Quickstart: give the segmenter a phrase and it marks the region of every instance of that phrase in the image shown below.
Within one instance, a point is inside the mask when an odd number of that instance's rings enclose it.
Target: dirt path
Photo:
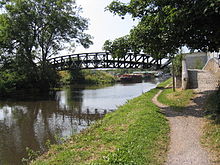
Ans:
[[[204,94],[202,92],[198,92],[194,98],[188,106],[183,110],[179,112],[172,110],[168,107],[158,102],[157,98],[163,90],[160,90],[156,96],[152,100],[156,105],[160,107],[165,114],[169,122],[171,130],[170,136],[171,140],[168,153],[168,159],[166,165],[211,165],[208,154],[201,146],[200,142],[200,138],[202,134],[202,128],[204,124],[203,113],[201,110],[202,108],[202,104],[205,100]]]

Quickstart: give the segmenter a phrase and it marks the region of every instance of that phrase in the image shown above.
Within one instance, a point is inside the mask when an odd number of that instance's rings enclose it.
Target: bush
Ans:
[[[26,79],[24,75],[21,75],[16,72],[11,72],[7,70],[3,71],[1,71],[0,76],[0,96],[3,96],[9,93],[21,88],[21,86],[23,86],[25,82],[25,78]]]
[[[70,84],[71,77],[69,72],[67,71],[59,71],[58,74],[59,74],[60,84],[64,85],[65,84]]]
[[[57,72],[50,67],[50,65],[45,64],[43,69],[42,65],[38,65],[40,66],[30,65],[30,67],[27,63],[23,64],[18,60],[10,60],[9,62],[5,63],[1,69],[0,74],[0,96],[4,96],[10,94],[8,93],[14,92],[17,90],[23,90],[36,89],[43,92],[44,91],[48,91],[51,87],[55,87],[58,77]]]

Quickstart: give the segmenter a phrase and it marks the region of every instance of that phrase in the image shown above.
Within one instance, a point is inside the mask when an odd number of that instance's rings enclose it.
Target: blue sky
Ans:
[[[95,43],[89,47],[91,48],[87,49],[82,48],[84,47],[77,47],[75,51],[75,53],[94,52],[102,51],[102,47],[105,40],[110,39],[112,40],[118,37],[124,36],[124,35],[128,34],[130,30],[133,26],[137,24],[137,20],[135,23],[128,15],[125,19],[122,20],[119,16],[115,16],[111,13],[109,11],[105,11],[105,7],[113,1],[111,0],[76,0],[76,3],[81,6],[83,11],[82,16],[89,19],[89,30],[86,32],[94,37],[93,42]]]

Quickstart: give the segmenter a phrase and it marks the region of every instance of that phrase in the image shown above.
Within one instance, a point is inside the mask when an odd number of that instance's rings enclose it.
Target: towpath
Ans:
[[[202,135],[202,127],[204,126],[205,122],[203,115],[202,107],[205,100],[205,96],[204,92],[200,91],[195,91],[196,93],[195,97],[191,101],[189,105],[185,108],[183,110],[179,111],[172,110],[167,106],[158,102],[157,98],[163,90],[160,90],[155,96],[152,101],[163,111],[167,118],[169,122],[171,130],[170,135],[171,140],[170,143],[166,165],[211,165],[209,158],[208,152],[203,148],[200,143],[200,139]]]

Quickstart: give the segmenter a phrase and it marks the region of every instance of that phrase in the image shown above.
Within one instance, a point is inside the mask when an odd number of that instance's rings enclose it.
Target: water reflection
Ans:
[[[48,139],[53,143],[59,143],[59,138],[69,136],[79,132],[90,125],[91,123],[100,118],[106,113],[112,111],[126,102],[126,100],[130,99],[139,95],[142,93],[155,87],[156,82],[146,82],[134,84],[115,84],[117,85],[101,88],[91,88],[76,86],[67,87],[60,91],[57,91],[53,99],[49,99],[30,101],[0,101],[0,164],[21,164],[21,158],[26,156],[26,152],[25,148],[28,147],[35,150],[39,150],[43,151],[45,148],[45,144]]]
[[[20,164],[19,160],[25,156],[25,148],[28,147],[37,150],[45,150],[45,142],[49,139],[53,143],[58,143],[59,137],[64,137],[78,132],[85,128],[93,122],[102,116],[102,114],[96,113],[92,113],[89,111],[85,114],[75,107],[73,108],[68,108],[72,104],[67,104],[63,106],[62,102],[56,101],[37,101],[33,102],[16,102],[15,106],[13,102],[2,102],[2,106],[0,108],[0,156],[1,164]],[[80,103],[76,105],[80,108]],[[11,156],[12,156],[13,154],[13,160]]]

